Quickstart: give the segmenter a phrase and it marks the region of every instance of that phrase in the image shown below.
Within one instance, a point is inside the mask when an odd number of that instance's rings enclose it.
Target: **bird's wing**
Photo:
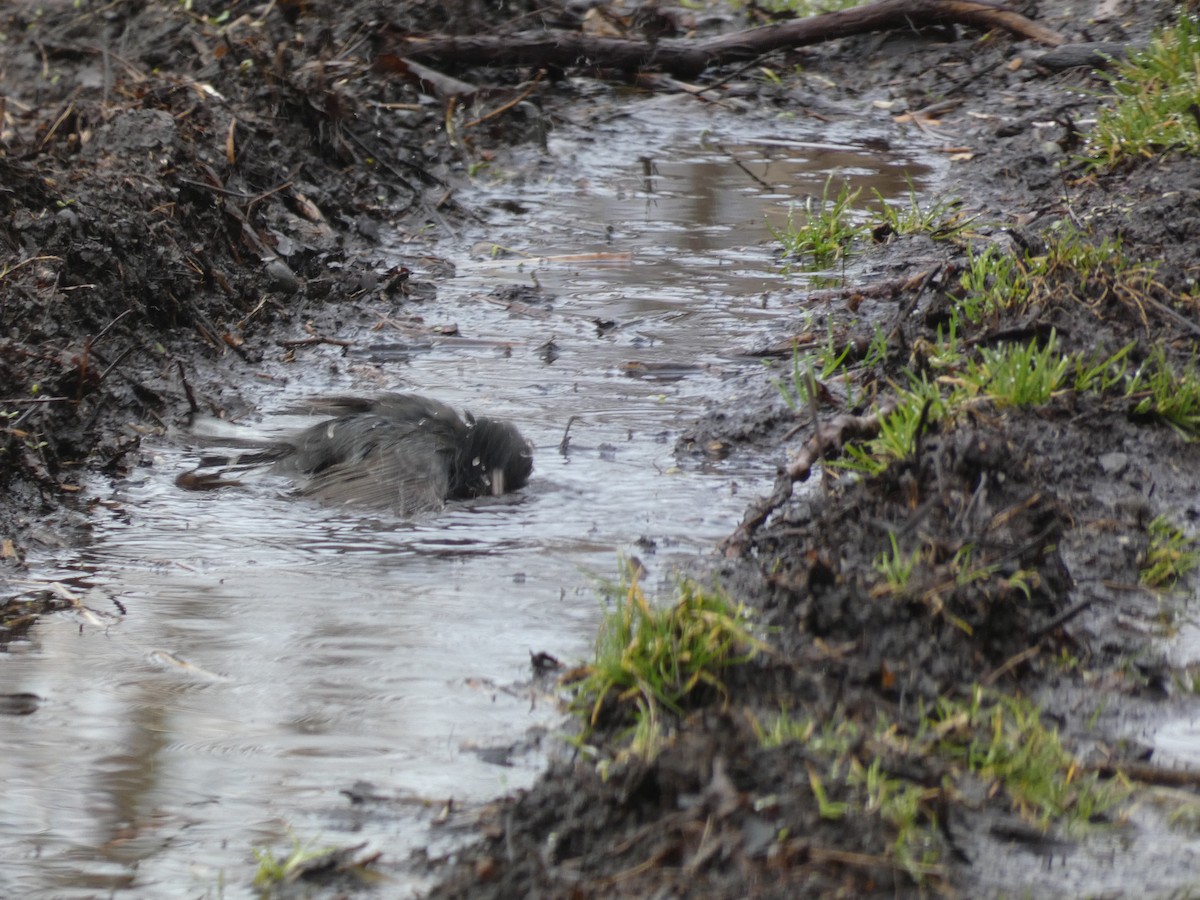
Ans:
[[[314,472],[301,486],[301,492],[332,505],[353,504],[389,509],[405,515],[442,507],[447,496],[452,451],[442,436],[428,427],[377,420],[377,424],[368,435],[352,440],[349,434],[342,435],[352,444],[355,452],[341,454],[330,464]],[[355,417],[356,425],[345,430],[362,429],[362,417]]]

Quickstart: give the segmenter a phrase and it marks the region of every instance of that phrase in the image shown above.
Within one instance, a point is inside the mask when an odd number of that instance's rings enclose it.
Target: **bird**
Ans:
[[[298,493],[329,505],[385,509],[406,517],[442,508],[448,501],[499,495],[526,487],[533,470],[533,446],[509,421],[458,413],[445,403],[417,394],[383,393],[370,397],[339,396],[316,398],[287,412],[326,417],[320,422],[282,437],[257,441],[258,450],[231,456],[203,456],[196,469],[177,477],[177,484],[188,489],[207,489],[242,483],[227,479],[228,473],[262,467],[293,479]],[[201,469],[223,466],[219,474],[201,474]]]

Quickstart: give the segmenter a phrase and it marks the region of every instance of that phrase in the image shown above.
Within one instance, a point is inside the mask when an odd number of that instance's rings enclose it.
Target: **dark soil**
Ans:
[[[1126,727],[1190,702],[1170,691],[1178,676],[1149,644],[1171,602],[1137,587],[1151,518],[1166,512],[1185,526],[1200,517],[1193,481],[1200,448],[1123,397],[1085,395],[1017,411],[980,405],[950,427],[930,427],[911,457],[875,478],[814,479],[731,540],[715,570],[733,597],[749,606],[771,651],[725,674],[724,687],[674,721],[667,744],[652,761],[629,754],[620,722],[586,735],[597,756],[563,755],[533,789],[490,810],[478,842],[450,859],[414,861],[444,879],[434,897],[683,896],[1062,895],[1070,883],[1046,881],[1045,858],[1088,859],[1087,838],[1029,818],[999,789],[915,748],[926,715],[940,700],[968,700],[975,687],[1036,700],[1082,765],[1101,771],[1154,759]],[[162,3],[10,5],[4,16],[3,255],[0,283],[0,486],[0,565],[15,578],[28,548],[86,542],[89,508],[77,485],[84,469],[119,475],[139,462],[139,438],[204,412],[225,415],[253,406],[256,365],[268,354],[287,357],[296,339],[319,339],[368,300],[414,318],[436,292],[373,249],[382,229],[413,237],[463,221],[451,186],[470,159],[536,136],[521,116],[501,117],[464,147],[443,133],[444,109],[388,52],[389,33],[497,29],[501,16],[487,3]],[[1114,352],[1132,340],[1137,363],[1159,342],[1180,369],[1194,359],[1200,175],[1194,160],[1168,154],[1094,176],[1068,158],[1104,84],[1091,68],[1055,72],[1035,64],[1040,47],[957,28],[845,39],[772,60],[778,71],[803,73],[753,88],[780,111],[856,110],[886,101],[894,114],[938,105],[948,144],[971,152],[953,166],[945,195],[966,198],[996,242],[1027,251],[1067,219],[1098,239],[1119,236],[1129,257],[1158,264],[1154,286],[1140,297],[1065,281],[1041,305],[959,337],[973,347],[1056,335],[1064,349]],[[883,281],[933,270],[929,283],[878,296],[864,284],[795,301],[815,308],[847,339],[868,339],[850,321],[887,322],[892,352],[868,381],[883,397],[904,369],[933,371],[924,353],[945,321],[967,251],[960,243],[883,236],[862,262]],[[802,740],[766,747],[755,727],[779,713],[858,727],[843,764],[880,765],[888,777],[923,788],[919,813],[930,862],[917,870],[894,862],[895,831],[850,783],[825,778],[830,800],[848,804],[842,816],[823,815],[812,785],[831,759]],[[678,446],[776,447],[795,419],[783,416],[764,375],[735,410],[711,409]],[[1096,21],[1094,4],[1045,0],[1036,18],[1074,40],[1138,41],[1174,14],[1161,3]],[[883,596],[874,561],[891,550],[891,534],[901,552],[924,551],[904,596]],[[7,642],[60,600],[12,592],[4,611]],[[573,22],[572,12],[504,4],[503,19],[526,29]],[[575,87],[549,79],[537,96],[549,119],[573,100]],[[457,70],[455,76],[504,88],[530,74]],[[1139,882],[1114,874],[1109,897],[1142,891]],[[955,577],[965,548],[980,578]],[[840,408],[834,392],[820,415],[867,410]],[[891,723],[887,740],[870,734],[879,721]]]

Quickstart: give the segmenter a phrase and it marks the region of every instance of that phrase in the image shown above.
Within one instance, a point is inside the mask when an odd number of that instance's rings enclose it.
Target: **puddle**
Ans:
[[[1182,719],[1170,720],[1155,730],[1153,738],[1155,764],[1169,768],[1194,769],[1200,766],[1200,722],[1193,717]]]
[[[279,495],[271,484],[217,494],[185,493],[172,483],[193,457],[177,445],[146,446],[156,461],[121,484],[93,483],[92,492],[119,505],[101,517],[92,546],[37,573],[79,593],[88,611],[48,617],[0,659],[6,691],[42,698],[34,714],[5,717],[0,734],[0,771],[7,814],[0,823],[0,896],[87,897],[118,890],[127,897],[249,896],[256,846],[283,852],[293,840],[341,846],[366,842],[393,864],[417,846],[444,853],[457,837],[433,821],[447,799],[470,805],[531,783],[544,760],[528,740],[560,723],[555,704],[528,686],[531,650],[574,662],[589,651],[600,607],[588,572],[612,576],[618,552],[637,553],[658,585],[732,531],[748,500],[770,485],[776,458],[680,463],[672,453],[676,434],[715,397],[735,404],[723,377],[761,364],[741,352],[776,319],[797,314],[770,295],[782,282],[764,223],[786,220],[788,204],[820,192],[830,168],[888,196],[907,197],[906,172],[922,187],[934,175],[929,163],[764,121],[742,122],[737,139],[700,132],[729,125],[714,116],[672,116],[672,133],[649,102],[635,114],[582,135],[551,137],[550,156],[530,155],[515,172],[493,173],[462,197],[468,208],[491,210],[488,228],[433,248],[458,270],[420,310],[427,323],[454,323],[458,336],[416,342],[386,325],[388,309],[366,310],[361,338],[348,353],[322,347],[288,370],[288,384],[263,383],[260,408],[267,413],[305,396],[331,391],[418,390],[456,406],[513,419],[538,447],[533,482],[511,502],[453,507],[437,517],[409,522],[326,509]],[[555,300],[512,307],[490,295],[495,287],[529,285],[535,278]],[[358,790],[409,800],[358,813],[344,792]],[[490,242],[527,254],[514,259],[467,253]],[[573,415],[569,453],[556,449]],[[412,247],[397,245],[397,261],[411,261]]]
[[[1133,806],[1119,823],[1109,826],[1098,826],[1079,836],[1048,837],[1032,841],[1011,840],[996,847],[994,832],[987,840],[990,846],[984,846],[978,835],[966,834],[962,849],[971,859],[971,891],[974,896],[999,897],[1015,896],[1045,900],[1069,897],[1188,897],[1198,861],[1191,835],[1177,825],[1167,824],[1174,814],[1195,815],[1195,804],[1180,791],[1147,790],[1145,802]]]

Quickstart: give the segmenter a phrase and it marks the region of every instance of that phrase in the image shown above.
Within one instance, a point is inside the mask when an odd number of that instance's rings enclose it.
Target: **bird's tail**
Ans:
[[[271,466],[286,454],[288,448],[279,446],[277,433],[252,427],[233,425],[225,421],[213,419],[197,422],[188,435],[193,441],[221,445],[222,449],[202,454],[197,461],[195,468],[176,476],[176,486],[189,490],[208,490],[243,485],[238,477],[249,472]]]

